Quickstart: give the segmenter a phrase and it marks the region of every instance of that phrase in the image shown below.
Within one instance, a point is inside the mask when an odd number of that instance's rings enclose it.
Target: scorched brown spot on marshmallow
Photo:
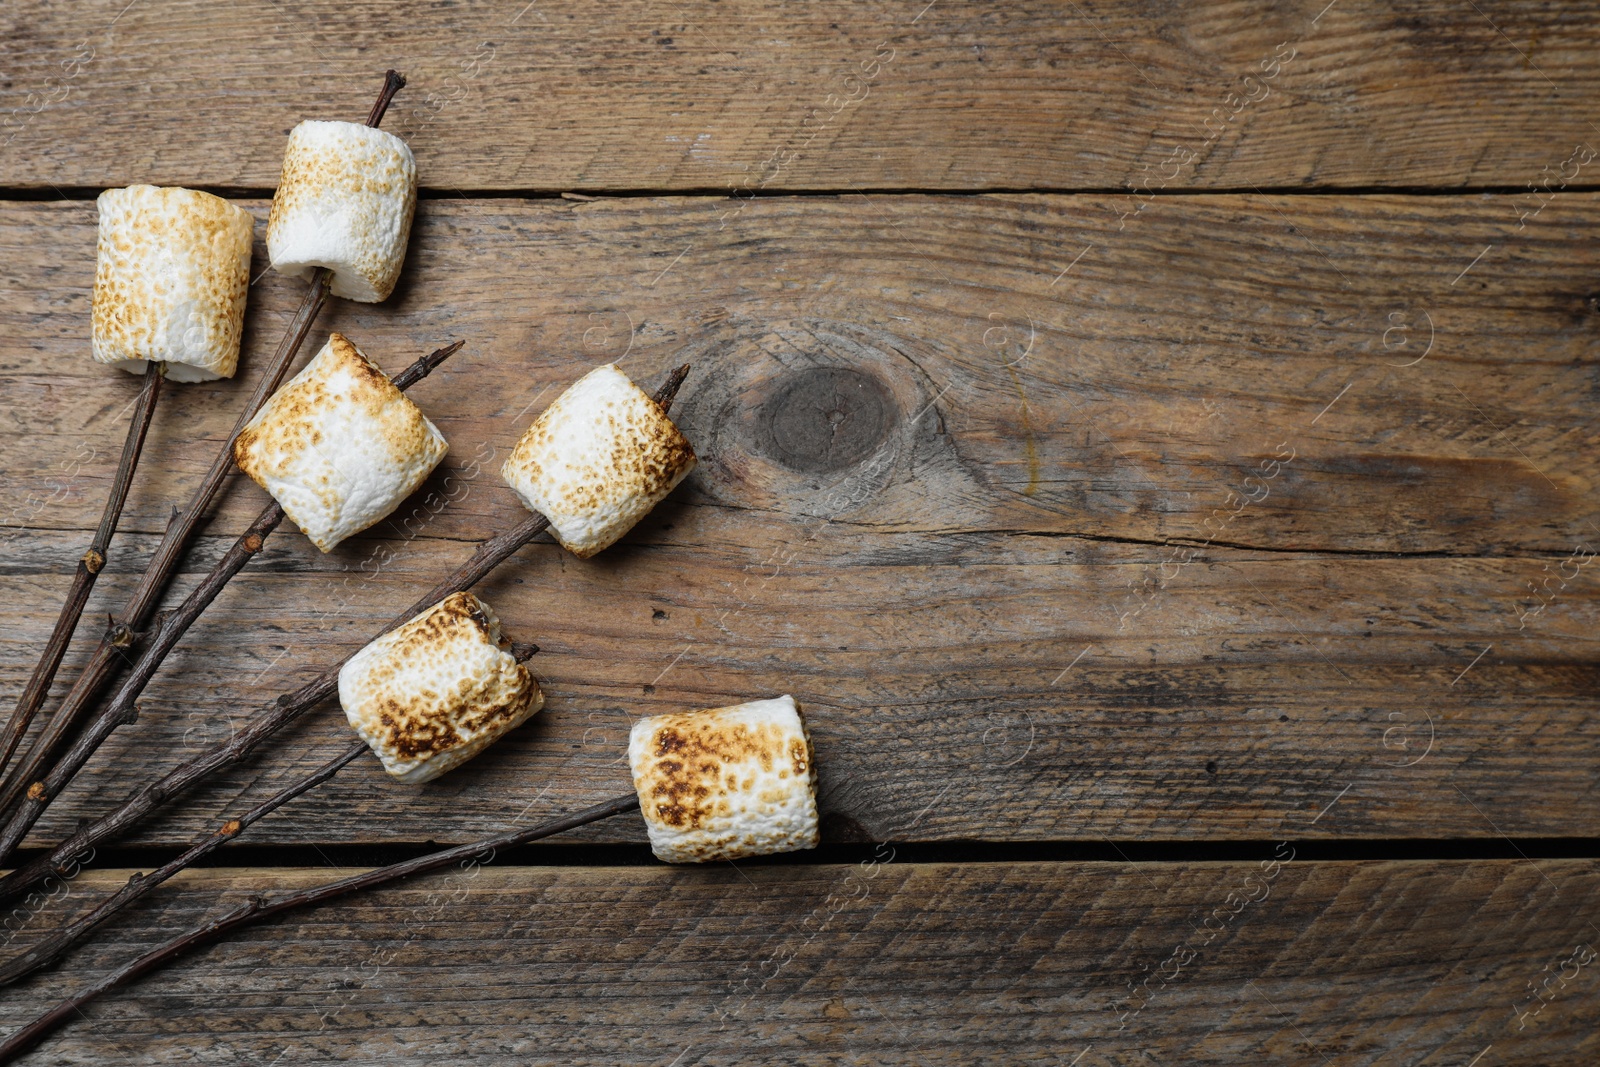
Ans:
[[[697,459],[689,442],[656,403],[611,364],[594,369],[558,397],[521,438],[503,467],[502,476],[531,509],[549,518],[557,540],[579,557],[591,557],[617,540],[664,497],[694,468]]]
[[[317,266],[333,269],[332,294],[361,302],[380,302],[391,294],[402,267],[415,208],[417,181],[413,155],[403,140],[382,130],[356,123],[306,120],[291,131],[267,227],[268,254],[275,269],[292,276],[307,277]]]
[[[465,762],[543,707],[542,692],[530,672],[501,647],[500,623],[490,607],[470,593],[457,593],[365,647],[348,661],[339,674],[339,698],[352,728],[366,741],[391,775],[410,783],[426,782]]]
[[[810,740],[798,708],[790,695],[718,709],[650,717],[635,724],[630,735],[629,761],[655,856],[667,862],[698,862],[745,857],[815,847],[818,842],[815,769]]]
[[[169,380],[189,382],[231,377],[236,369],[248,288],[253,220],[246,211],[214,195],[185,189],[136,185],[102,192],[97,200],[99,215],[97,266],[92,307],[92,353],[96,360],[142,375],[146,361],[164,361]]]
[[[448,451],[447,443],[432,422],[353,344],[336,332],[309,365],[269,400],[234,441],[236,463],[276,499],[287,515],[325,553],[344,539],[383,519],[423,482]]]

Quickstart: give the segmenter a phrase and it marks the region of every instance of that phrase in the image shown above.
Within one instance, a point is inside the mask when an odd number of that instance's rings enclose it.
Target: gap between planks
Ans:
[[[903,862],[930,864],[1048,863],[1053,864],[1108,863],[1144,864],[1253,862],[1277,842],[1269,839],[1235,839],[1204,841],[1087,838],[1033,842],[953,841],[825,842],[817,849],[764,857],[752,865],[813,867],[867,862],[884,843],[893,844]],[[1600,838],[1569,837],[1452,839],[1292,838],[1303,859],[1318,862],[1458,861],[1481,860],[1529,862],[1600,858]],[[299,845],[253,844],[242,840],[194,865],[198,868],[373,868],[410,860],[462,842],[446,841],[369,844],[331,841]],[[621,867],[658,866],[647,845],[550,842],[510,850],[497,858],[497,865],[508,868]],[[177,848],[135,847],[100,850],[94,865],[102,869],[148,869],[169,860]],[[19,851],[19,865],[43,853],[39,848]]]
[[[706,199],[771,200],[881,196],[970,199],[988,196],[1033,195],[1066,196],[1110,196],[1135,194],[1134,186],[1045,186],[1041,185],[946,189],[934,187],[869,187],[762,190],[747,193],[719,187],[677,188],[625,187],[576,191],[529,188],[508,189],[419,186],[418,197],[422,200],[484,199],[489,200],[571,200],[577,203],[606,200],[651,199]],[[1328,197],[1439,197],[1489,195],[1526,195],[1528,187],[1493,183],[1477,185],[1435,186],[1329,185],[1307,186],[1254,185],[1239,187],[1192,187],[1174,186],[1140,191],[1141,196],[1158,198],[1243,196]],[[109,186],[51,186],[45,189],[0,186],[0,201],[40,202],[93,201]],[[275,187],[242,187],[190,183],[183,187],[232,200],[272,199]],[[1551,196],[1600,192],[1600,183],[1569,183]]]

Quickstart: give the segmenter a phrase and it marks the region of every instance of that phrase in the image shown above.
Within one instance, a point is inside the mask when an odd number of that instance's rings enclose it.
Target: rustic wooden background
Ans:
[[[399,787],[362,761],[147,902],[100,941],[0,1001],[6,1027],[148,944],[251,893],[498,832],[626,792],[625,729],[635,716],[791,691],[809,711],[823,780],[824,848],[780,861],[677,870],[653,863],[632,815],[503,858],[474,877],[435,875],[265,926],[98,1004],[27,1063],[1020,1063],[1593,1064],[1600,1055],[1600,964],[1600,847],[1596,337],[1600,334],[1600,25],[1592,5],[1477,0],[1461,3],[894,2],[336,3],[327,0],[26,2],[0,9],[0,707],[20,690],[100,510],[138,382],[87,359],[97,191],[138,181],[212,188],[265,217],[286,130],[302,117],[360,119],[389,65],[411,78],[384,125],[412,142],[425,189],[401,290],[384,306],[332,302],[317,329],[345,331],[390,370],[456,337],[468,346],[414,394],[453,445],[441,472],[391,520],[326,556],[286,529],[212,607],[149,690],[141,723],[117,735],[33,835],[35,851],[352,649],[481,539],[524,514],[495,471],[534,413],[587,366],[611,359],[645,383],[684,359],[695,365],[675,412],[703,465],[620,546],[588,562],[538,543],[478,587],[518,639],[538,641],[548,709],[483,757],[428,787]],[[259,240],[240,378],[168,390],[91,614],[114,609],[222,438],[301,291],[268,271]],[[235,808],[320,762],[348,735],[332,704],[248,766],[191,795],[3,935],[18,948]],[[175,584],[183,594],[266,499],[239,478]],[[437,506],[446,474],[467,487]]]

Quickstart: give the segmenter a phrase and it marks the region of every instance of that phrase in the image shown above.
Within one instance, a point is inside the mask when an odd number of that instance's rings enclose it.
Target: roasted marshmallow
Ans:
[[[543,707],[543,695],[534,677],[501,644],[500,622],[490,607],[470,593],[454,593],[405,624],[371,642],[347,661],[339,673],[339,698],[351,727],[370,746],[389,774],[407,783],[428,782],[471,758]]]
[[[659,860],[680,863],[735,859],[816,847],[819,841],[814,757],[804,722],[791,695],[712,710],[656,716],[637,721],[630,732],[628,756],[653,852]]]
[[[99,213],[97,264],[92,313],[92,353],[96,360],[142,375],[147,361],[165,362],[168,379],[189,383],[233,376],[236,369],[249,281],[253,220],[248,212],[214,195],[185,189],[138,185],[104,191],[96,200]]]
[[[266,231],[269,255],[273,268],[290,276],[309,277],[314,267],[332,268],[332,294],[359,302],[381,302],[393,291],[403,263],[415,208],[417,183],[414,157],[405,142],[392,134],[365,125],[336,121],[305,121],[291,131]]]
[[[388,377],[348,340],[335,332],[320,353],[296,376],[271,397],[235,440],[234,453],[238,466],[265,489],[320,550],[326,553],[341,541],[383,519],[417,489],[446,454],[448,446],[439,431]]]
[[[693,448],[657,403],[610,363],[591,371],[556,399],[522,437],[503,466],[502,475],[528,507],[547,517],[558,541],[579,557],[590,557],[615,542],[658,503],[695,467]]]

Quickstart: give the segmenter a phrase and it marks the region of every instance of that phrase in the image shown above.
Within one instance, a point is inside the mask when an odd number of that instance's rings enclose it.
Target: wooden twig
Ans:
[[[136,644],[193,534],[233,467],[232,441],[278,387],[330,293],[331,269],[315,269],[301,304],[265,372],[186,509],[169,524],[162,541],[120,617],[112,622],[92,657],[46,727],[29,748],[0,789],[0,814],[10,811],[37,778],[66,735],[82,720],[93,700],[117,666],[122,651]],[[405,78],[389,69],[381,92],[368,117],[368,125],[377,126]]]
[[[42,813],[116,728],[136,721],[139,713],[136,701],[169,652],[227,584],[250,560],[285,517],[281,508],[275,501],[264,509],[177,609],[161,617],[153,635],[108,706],[93,718],[45,778],[31,784],[22,802],[11,814],[0,833],[0,864],[6,863]],[[458,341],[418,359],[392,380],[403,390],[420,381],[465,343]]]
[[[83,825],[53,850],[0,878],[0,904],[16,898],[50,875],[61,876],[86,849],[124,833],[178,794],[220,770],[243,761],[260,744],[335,693],[342,660],[328,671],[259,711],[243,730],[143,787],[108,814]],[[483,543],[469,560],[389,622],[380,633],[389,631],[454,592],[466,591],[548,527],[548,518],[532,514],[514,528]],[[675,370],[654,397],[664,411],[668,410],[689,369],[687,363]]]
[[[121,615],[110,624],[90,660],[43,731],[35,739],[0,790],[0,814],[12,810],[58,748],[63,738],[81,721],[95,697],[125,656],[140,640],[140,630],[146,626],[196,527],[233,468],[232,441],[281,382],[328,293],[327,271],[319,270],[264,376],[187,507],[173,517],[151,561]]]
[[[172,860],[148,874],[134,874],[119,891],[108,897],[83,917],[51,934],[41,942],[0,967],[0,985],[7,985],[58,959],[97,928],[140,898],[236,836],[268,813],[332,777],[366,750],[365,742],[358,740],[334,759],[238,818],[225,821],[214,831]]]
[[[364,123],[375,128],[379,126],[392,100],[399,90],[405,87],[407,83],[406,78],[394,69],[390,69],[385,72],[385,85]]]
[[[272,899],[258,896],[210,923],[181,935],[135,959],[11,1034],[0,1046],[0,1060],[7,1060],[27,1051],[101,995],[125,985],[200,946],[208,944],[229,932],[280,914],[467,860],[482,857],[639,808],[638,795],[629,793],[568,816],[535,827],[444,850]]]
[[[136,874],[117,892],[111,895],[80,919],[57,930],[42,941],[0,968],[0,986],[5,986],[55,961],[100,926],[166,881],[199,861],[278,808],[329,780],[340,770],[369,749],[364,740],[357,739],[331,760],[239,816],[223,820],[218,829],[203,837],[180,855],[148,874]],[[536,644],[513,643],[513,652],[520,663],[538,652]]]
[[[149,361],[116,474],[98,528],[88,549],[79,560],[73,582],[43,653],[0,738],[0,772],[6,766],[48,692],[96,581],[106,562],[110,542],[118,524],[160,395],[165,373],[165,364],[159,361]]]

